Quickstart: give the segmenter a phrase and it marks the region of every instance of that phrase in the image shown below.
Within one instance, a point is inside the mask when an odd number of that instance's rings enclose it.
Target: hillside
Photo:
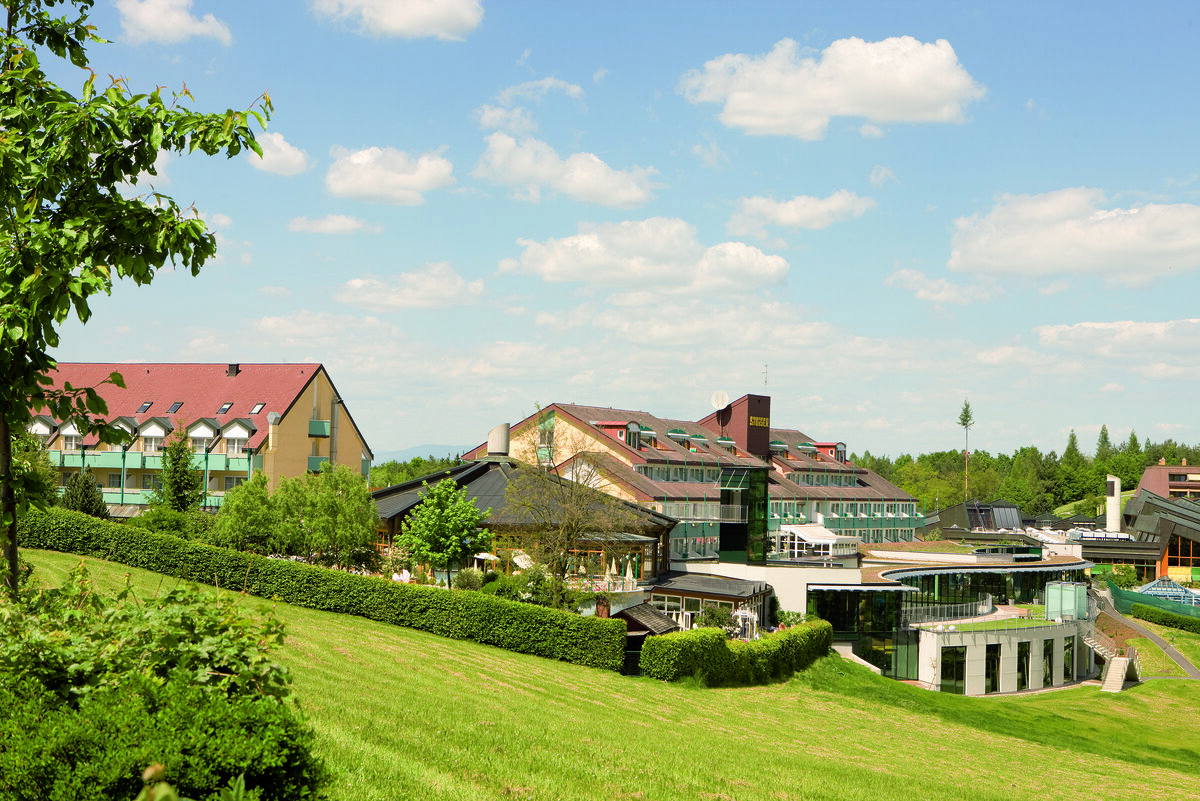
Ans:
[[[279,657],[293,670],[297,695],[318,734],[320,750],[338,774],[333,799],[443,798],[448,799],[893,799],[1040,799],[1082,794],[1097,798],[1192,798],[1200,777],[1200,750],[1179,744],[1200,742],[1200,682],[1158,680],[1113,697],[1090,687],[1016,697],[973,699],[942,696],[876,677],[832,656],[789,683],[762,688],[719,690],[673,685],[556,663],[367,621],[245,598],[249,610],[280,615],[288,624],[290,641]],[[145,595],[176,580],[89,559],[87,566],[103,589],[117,589],[127,572]],[[44,581],[57,584],[79,557],[27,550]]]

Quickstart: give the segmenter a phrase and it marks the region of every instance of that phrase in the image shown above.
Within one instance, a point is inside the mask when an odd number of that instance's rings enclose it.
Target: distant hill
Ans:
[[[378,465],[393,461],[404,462],[416,457],[426,458],[428,457],[443,458],[461,455],[475,445],[449,445],[427,444],[412,447],[402,450],[376,452],[373,464]]]

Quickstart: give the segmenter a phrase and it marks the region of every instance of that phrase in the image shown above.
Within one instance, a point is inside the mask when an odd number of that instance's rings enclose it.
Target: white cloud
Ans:
[[[296,217],[288,222],[288,231],[327,234],[339,234],[352,233],[360,231],[372,233],[377,233],[383,230],[381,226],[368,223],[362,219],[338,214],[332,214],[321,218],[311,220],[305,217]]]
[[[480,0],[313,0],[313,8],[319,15],[339,20],[356,22],[360,33],[382,36],[394,36],[406,38],[434,37],[445,40],[461,40],[481,24],[484,12]]]
[[[292,296],[292,291],[287,287],[275,285],[263,285],[256,290],[261,294],[270,297],[285,299],[290,299]]]
[[[423,193],[452,185],[454,181],[452,163],[437,152],[427,152],[415,158],[405,152],[391,148],[372,147],[359,150],[351,150],[335,145],[330,151],[334,161],[326,175],[326,186],[332,194],[372,202],[382,202],[403,205],[421,205],[424,201]]]
[[[646,220],[599,224],[581,224],[579,235],[539,242],[519,238],[523,251],[519,259],[507,259],[500,263],[502,272],[519,272],[537,276],[548,282],[585,282],[613,289],[625,289],[627,293],[612,299],[619,304],[635,305],[660,299],[664,294],[717,293],[738,294],[755,291],[764,285],[777,283],[786,278],[789,266],[786,260],[740,242],[726,242],[707,247],[697,240],[695,228],[682,220],[669,218],[650,218]],[[650,290],[643,296],[629,287]]]
[[[115,0],[114,4],[118,11],[127,42],[134,44],[153,42],[168,44],[181,43],[194,36],[215,38],[228,47],[233,41],[228,25],[207,13],[200,19],[191,14],[192,0]]]
[[[992,366],[1017,366],[1027,368],[1043,365],[1048,361],[1046,355],[1027,347],[1005,345],[980,351],[976,356],[978,362]]]
[[[491,181],[520,188],[527,199],[538,200],[542,186],[549,187],[578,200],[611,206],[628,207],[639,205],[652,198],[650,177],[657,173],[654,168],[633,167],[627,170],[614,170],[592,153],[575,153],[564,159],[547,143],[529,137],[519,141],[501,131],[487,136],[487,148],[472,175]]]
[[[994,292],[989,288],[981,286],[965,286],[953,284],[945,279],[933,279],[919,271],[908,269],[900,269],[886,279],[884,284],[911,291],[917,299],[940,304],[960,305],[985,300],[993,296]]]
[[[503,130],[515,135],[529,134],[537,130],[537,124],[523,107],[505,108],[485,104],[475,110],[474,115],[481,128],[488,130]]]
[[[608,73],[608,68],[600,67],[594,72],[592,77],[593,83],[599,83],[605,78]]]
[[[341,315],[328,312],[314,312],[307,309],[297,309],[283,316],[264,316],[253,322],[252,327],[262,338],[277,346],[308,349],[314,347],[324,351],[324,343],[338,340],[340,349],[351,350],[356,346],[362,349],[377,347],[379,342],[391,339],[395,333],[392,325],[375,317],[358,314],[352,315]],[[302,357],[296,361],[310,359]],[[260,342],[262,348],[266,343]]]
[[[282,134],[275,132],[266,132],[256,136],[262,151],[261,158],[251,150],[245,156],[252,166],[259,170],[282,175],[293,175],[301,173],[311,165],[307,152],[288,143]]]
[[[583,94],[583,90],[579,85],[570,83],[554,77],[547,77],[534,81],[525,82],[505,89],[497,97],[498,102],[506,106],[512,105],[514,100],[520,98],[538,101],[551,91],[560,91],[573,98],[580,98]]]
[[[1200,367],[1200,317],[1179,320],[1156,322],[1120,321],[1049,325],[1034,329],[1043,347],[1092,359],[1098,371],[1118,364],[1123,369],[1153,380],[1174,379],[1193,376]]]
[[[1123,392],[1125,389],[1123,385],[1115,382],[1110,382],[1101,387],[1101,392],[1111,393],[1118,392]]]
[[[202,213],[202,217],[210,228],[226,228],[232,225],[233,221],[231,217],[225,214],[217,212]]]
[[[480,280],[468,282],[446,262],[427,264],[423,270],[404,273],[389,279],[369,277],[352,279],[344,283],[335,296],[337,301],[374,311],[387,311],[412,308],[435,308],[461,305],[476,301],[483,294],[484,282]]]
[[[1057,294],[1067,290],[1070,286],[1068,282],[1064,281],[1054,281],[1041,286],[1037,289],[1038,294],[1046,296]]]
[[[792,228],[823,229],[836,222],[860,216],[877,204],[872,198],[860,196],[847,190],[840,190],[825,198],[806,196],[795,196],[791,200],[782,202],[759,196],[741,199],[737,208],[726,226],[731,235],[743,235],[766,236],[765,226],[770,225]]]
[[[896,175],[891,168],[879,165],[875,165],[870,172],[869,180],[872,186],[877,188],[887,183],[897,181]]]
[[[692,153],[697,156],[706,167],[715,168],[723,165],[729,163],[729,158],[714,140],[707,138],[704,142],[695,144],[692,149]]]
[[[703,70],[693,70],[684,75],[678,88],[690,101],[723,103],[720,119],[726,126],[761,135],[788,135],[810,140],[823,139],[831,117],[861,117],[872,123],[905,122],[963,122],[963,105],[982,96],[984,91],[963,68],[950,44],[944,40],[926,44],[906,35],[870,43],[854,37],[835,41],[817,56],[802,54],[795,41],[784,38],[766,55],[725,54],[706,63]],[[863,135],[872,136],[871,129],[863,129]]]
[[[1096,275],[1114,283],[1137,284],[1168,273],[1188,271],[1200,267],[1200,206],[1185,204],[1150,204],[1126,208],[1104,208],[1105,196],[1101,189],[1071,188],[1038,195],[1002,195],[990,212],[957,219],[948,267],[964,272],[1037,277],[1066,274]]]
[[[884,130],[875,124],[865,123],[859,128],[860,134],[863,138],[873,139],[882,138],[885,134]]]
[[[160,189],[170,184],[170,178],[167,172],[167,168],[174,158],[170,151],[160,151],[156,156],[153,164],[152,175],[150,170],[139,172],[136,176],[132,185],[136,188],[151,188]]]

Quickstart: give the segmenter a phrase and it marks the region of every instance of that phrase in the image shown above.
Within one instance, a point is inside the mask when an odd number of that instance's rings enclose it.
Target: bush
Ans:
[[[735,627],[732,610],[714,603],[707,603],[702,606],[701,612],[697,617],[695,623],[696,627],[718,628],[731,633]]]
[[[827,654],[832,644],[832,627],[828,622],[820,621],[791,628],[747,642],[727,639],[720,629],[704,628],[647,638],[643,648],[640,663],[642,674],[666,681],[676,681],[686,677],[696,677],[710,686],[754,685],[785,678],[806,667],[816,659]]]
[[[476,591],[480,590],[483,585],[483,572],[476,568],[462,568],[455,576],[453,582],[453,588],[460,590],[471,590]]]
[[[205,798],[242,775],[258,799],[282,799],[313,796],[327,780],[326,770],[312,752],[313,736],[287,697],[290,691],[287,671],[269,659],[269,650],[283,640],[282,623],[243,618],[230,598],[178,587],[152,603],[140,603],[127,588],[115,601],[100,598],[80,567],[62,588],[24,593],[19,603],[0,602],[0,744],[0,795],[6,799],[85,799],[132,798],[142,787],[142,770],[152,763],[165,764],[165,778],[186,796]]]
[[[1200,634],[1200,618],[1195,618],[1166,611],[1145,604],[1133,603],[1131,616],[1160,625]]]
[[[100,521],[63,510],[52,509],[45,512],[30,512],[21,519],[19,541],[26,546],[91,556],[184,579],[208,583],[312,609],[351,614],[444,636],[619,672],[624,661],[625,623],[620,619],[585,618],[567,612],[511,602],[484,593],[440,591],[434,588],[399,584],[384,578],[352,574],[289,561],[272,559]]]

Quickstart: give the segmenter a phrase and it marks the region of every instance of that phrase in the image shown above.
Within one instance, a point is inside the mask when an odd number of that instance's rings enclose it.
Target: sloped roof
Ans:
[[[692,573],[666,573],[655,579],[646,588],[653,592],[667,592],[671,591],[690,592],[703,595],[745,599],[770,591],[772,586],[765,582],[732,578],[710,574]]]
[[[644,629],[652,635],[659,635],[668,633],[679,629],[680,627],[674,620],[648,603],[642,603],[614,613],[612,617],[624,619]]]
[[[377,490],[372,493],[381,518],[388,519],[406,516],[421,500],[426,484],[433,486],[448,477],[467,489],[467,495],[480,511],[491,509],[490,523],[509,526],[531,525],[533,520],[508,508],[506,493],[519,468],[519,462],[500,458],[488,458],[467,463],[449,470],[415,479],[398,485]],[[642,528],[670,529],[677,523],[676,519],[638,505],[597,493],[604,503],[618,502],[629,510]],[[555,481],[567,482],[567,479],[552,477]]]
[[[285,415],[317,374],[325,370],[321,364],[238,364],[235,376],[228,364],[174,363],[82,363],[60,362],[57,369],[48,375],[58,389],[68,382],[76,387],[96,387],[108,406],[108,418],[127,417],[142,423],[152,417],[167,418],[173,426],[180,417],[190,424],[202,418],[214,420],[221,426],[237,418],[249,419],[256,428],[249,438],[248,448],[257,448],[268,435],[267,415],[272,412]],[[101,384],[113,372],[120,372],[126,388]],[[217,412],[227,403],[233,403],[223,415]],[[167,412],[177,402],[183,403],[176,412]],[[251,414],[252,408],[262,403],[261,411]],[[343,410],[353,425],[353,420],[343,405]],[[151,405],[143,411],[139,411],[147,401]]]

